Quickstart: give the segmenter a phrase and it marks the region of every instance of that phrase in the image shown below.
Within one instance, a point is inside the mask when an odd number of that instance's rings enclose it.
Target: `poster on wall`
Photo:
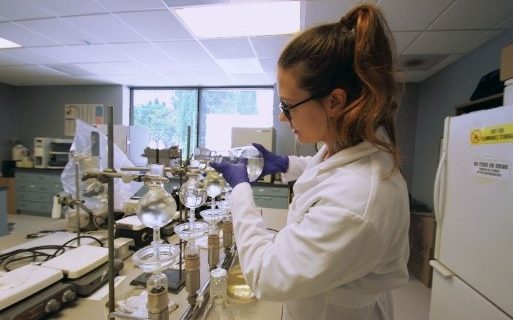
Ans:
[[[74,136],[76,128],[76,119],[79,119],[89,124],[94,125],[104,124],[104,106],[101,104],[65,104],[64,109],[64,136]]]

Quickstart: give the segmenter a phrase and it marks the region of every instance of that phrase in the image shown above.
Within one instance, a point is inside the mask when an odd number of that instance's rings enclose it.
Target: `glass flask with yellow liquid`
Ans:
[[[236,302],[242,303],[247,302],[252,302],[255,298],[254,292],[251,289],[247,283],[242,272],[239,261],[238,256],[236,256],[230,269],[228,272],[227,283],[227,295]]]

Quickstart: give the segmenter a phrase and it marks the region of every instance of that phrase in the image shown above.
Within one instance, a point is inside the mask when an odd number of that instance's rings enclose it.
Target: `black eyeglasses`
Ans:
[[[300,102],[290,106],[286,104],[282,101],[280,101],[280,105],[279,105],[281,110],[289,121],[291,121],[291,117],[290,110],[299,106],[309,101],[320,97],[324,95],[322,94],[315,94],[304,100]]]

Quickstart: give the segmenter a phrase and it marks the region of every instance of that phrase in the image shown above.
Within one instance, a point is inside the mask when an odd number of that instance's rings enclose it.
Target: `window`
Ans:
[[[234,127],[272,127],[273,121],[273,91],[270,89],[206,89],[201,91],[199,109],[199,145],[212,150],[226,150],[231,148],[231,129]]]
[[[187,145],[187,127],[191,126],[191,146],[196,146],[197,128],[197,109],[198,91],[195,89],[140,89],[132,91],[132,123],[133,125],[147,128],[149,133],[150,147],[162,149],[177,145],[183,148]]]
[[[263,88],[166,88],[159,89],[133,88],[131,104],[132,124],[138,126],[146,127],[150,134],[151,148],[166,148],[177,145],[185,151],[187,140],[187,126],[191,126],[191,149],[198,145],[214,150],[225,150],[231,147],[231,128],[236,127],[273,127],[273,88],[267,87]]]

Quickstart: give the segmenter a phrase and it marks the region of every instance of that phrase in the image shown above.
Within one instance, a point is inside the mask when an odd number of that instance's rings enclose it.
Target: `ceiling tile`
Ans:
[[[94,43],[98,43],[98,40],[87,34],[82,32],[76,28],[59,19],[39,19],[35,20],[28,20],[16,22],[16,23],[36,33],[40,33],[60,44],[66,45],[75,44]]]
[[[469,53],[485,44],[503,32],[503,30],[492,30],[490,31],[485,33],[479,37],[475,39],[462,48],[461,52],[464,53]]]
[[[261,59],[266,58],[277,58],[281,53],[287,43],[292,37],[291,35],[278,35],[276,36],[269,36],[251,37],[250,40],[257,55],[257,58]]]
[[[96,3],[94,0],[28,0],[33,4],[39,6],[37,7],[43,8],[57,16],[62,16],[78,15],[91,14],[106,13],[107,11]]]
[[[508,29],[513,27],[513,14],[512,16],[502,22],[496,26],[494,27],[497,28],[504,29]]]
[[[41,18],[54,16],[55,15],[43,8],[33,4],[29,1],[25,0],[2,0],[0,3],[0,10],[1,16],[7,19],[11,20],[26,19]]]
[[[392,31],[422,31],[427,27],[454,1],[452,0],[382,0],[379,5],[383,10],[383,12]]]
[[[83,55],[75,57],[74,63],[97,62],[124,62],[131,61],[131,59],[122,53],[108,45],[102,44],[93,44],[89,45],[82,45],[70,46],[68,47],[79,52]]]
[[[38,46],[46,46],[55,45],[58,43],[31,31],[21,26],[14,23],[9,22],[5,22],[0,24],[0,37],[1,37],[19,44],[25,47]]]
[[[210,86],[231,85],[235,85],[235,84],[232,78],[227,75],[223,72],[218,74],[214,74],[206,75],[208,74],[200,75],[196,75],[196,76],[199,80],[200,84],[203,86]]]
[[[259,59],[259,61],[263,71],[267,73],[275,73],[277,69],[277,65],[278,59],[276,58],[269,58],[265,59]]]
[[[224,3],[228,3],[232,1],[228,0],[164,0],[165,3],[170,7],[179,7],[196,5],[213,4]]]
[[[83,70],[85,70],[92,73],[96,75],[111,75],[116,74],[116,69],[112,68],[108,63],[80,63],[76,64],[71,64],[74,66]]]
[[[513,1],[509,0],[489,0],[485,1],[481,0],[456,0],[444,14],[440,16],[434,24],[430,26],[430,30],[455,30],[480,29],[491,28],[498,24],[513,14]]]
[[[190,75],[171,74],[173,75],[166,76],[167,82],[168,80],[167,85],[172,86],[178,86],[182,87],[187,86],[199,86],[200,83],[199,79],[194,76]]]
[[[25,61],[8,56],[1,53],[4,50],[0,50],[0,66],[6,66],[23,65],[28,63]]]
[[[194,40],[189,40],[187,41],[178,41],[160,42],[156,42],[155,45],[163,50],[173,58],[177,61],[185,61],[205,59],[211,59],[210,55],[200,46],[198,42]]]
[[[88,58],[81,53],[68,47],[60,46],[55,46],[53,47],[38,47],[30,48],[31,51],[36,53],[42,55],[55,59],[63,63],[71,63],[77,61],[77,57],[82,57],[83,60]]]
[[[95,38],[107,43],[139,42],[145,40],[116,17],[110,14],[101,14],[99,15],[95,15],[79,16],[63,18],[63,20],[75,26],[82,31],[91,35]]]
[[[331,23],[339,21],[342,16],[352,8],[362,1],[356,0],[349,0],[345,1],[335,0],[327,0],[325,1],[305,1],[305,10],[304,8],[305,16],[304,22],[305,20],[304,28],[309,28],[316,25],[327,23]]]
[[[224,71],[229,74],[237,74],[239,73],[244,74],[259,73],[263,73],[263,71],[258,60],[256,59],[218,59],[217,62]]]
[[[175,17],[172,13],[167,10],[158,10],[156,11],[147,11],[124,13],[117,13],[116,15],[141,34],[146,38],[151,41],[187,40],[192,40],[193,38],[190,34]]]
[[[418,36],[422,33],[420,32],[394,32],[393,34],[396,44],[396,50],[398,54],[401,54]]]
[[[8,56],[27,62],[27,64],[56,64],[60,62],[52,57],[48,57],[37,53],[29,49],[25,48],[14,48],[2,50],[2,53]]]
[[[116,71],[112,74],[121,75],[148,75],[157,74],[159,73],[141,64],[133,62],[110,62],[108,65]]]
[[[403,53],[406,54],[454,54],[463,53],[463,48],[481,35],[486,32],[477,29],[476,31],[429,31],[424,33],[411,44]]]
[[[429,71],[432,67],[436,65],[448,57],[448,55],[444,54],[437,55],[431,54],[429,55],[401,55],[398,59],[398,63],[401,69],[411,71]]]
[[[187,69],[196,74],[207,73],[220,72],[224,72],[221,68],[217,62],[211,59],[203,59],[201,60],[196,60],[184,61],[180,62],[180,66]]]
[[[240,58],[255,58],[255,55],[247,38],[221,38],[217,39],[207,40],[202,40],[201,42],[207,50],[211,53],[213,57],[217,59]]]
[[[79,67],[79,66],[71,64],[54,64],[52,65],[43,65],[46,67],[59,72],[72,76],[88,76],[95,75],[94,73]]]
[[[187,68],[184,68],[181,63],[175,62],[170,62],[147,62],[143,64],[152,70],[155,70],[164,75],[171,74],[178,72],[179,73],[183,73],[188,72]]]
[[[121,52],[135,60],[141,62],[159,62],[172,61],[173,59],[161,49],[151,43],[145,42],[141,42],[137,43],[110,44],[111,47]]]
[[[270,84],[267,78],[264,73],[250,74],[237,73],[235,74],[230,74],[233,79],[236,85],[265,85]]]
[[[440,62],[432,68],[431,69],[429,72],[429,76],[433,75],[438,72],[439,72],[453,63],[462,57],[464,56],[462,55],[450,55],[445,59]]]
[[[97,3],[106,9],[111,12],[124,12],[145,10],[162,9],[166,8],[162,1],[158,0],[99,0]]]
[[[26,65],[24,66],[14,66],[0,67],[0,75],[10,77],[29,76],[45,76],[58,74],[64,74],[55,70],[44,67],[45,66],[36,65],[30,66]]]

